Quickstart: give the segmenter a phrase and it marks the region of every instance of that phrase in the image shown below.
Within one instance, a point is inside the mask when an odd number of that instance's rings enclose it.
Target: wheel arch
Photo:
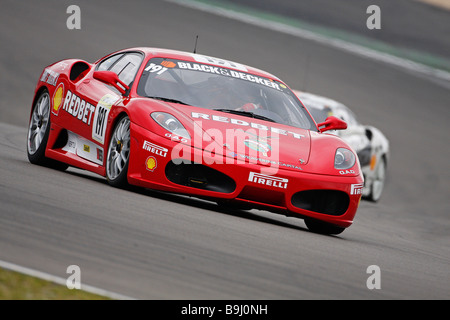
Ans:
[[[44,91],[48,91],[46,92],[50,93],[48,87],[44,85],[42,85],[38,88],[37,88],[36,92],[33,98],[32,105],[31,103],[30,115],[30,120],[32,115],[33,109],[37,100]],[[50,102],[51,104],[51,101]]]
[[[121,109],[116,111],[118,112],[112,112],[110,115],[110,123],[111,123],[108,129],[108,133],[104,143],[105,153],[109,147],[114,130],[117,124],[123,116],[128,116],[131,122],[131,119],[129,113],[123,108],[119,108]]]
[[[128,116],[131,122],[131,119],[130,114],[124,109],[120,109],[122,110],[119,110],[111,116],[111,123],[109,132],[109,136],[108,143],[109,143],[112,133],[118,122],[124,116]]]

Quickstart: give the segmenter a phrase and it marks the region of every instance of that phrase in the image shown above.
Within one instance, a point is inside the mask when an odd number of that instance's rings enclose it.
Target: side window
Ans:
[[[106,71],[110,69],[110,68],[117,60],[123,56],[123,54],[119,54],[112,56],[104,60],[98,65],[97,70],[100,71]]]
[[[136,74],[142,61],[143,57],[140,53],[129,53],[124,55],[109,69],[116,73],[121,81],[128,85],[133,81]]]

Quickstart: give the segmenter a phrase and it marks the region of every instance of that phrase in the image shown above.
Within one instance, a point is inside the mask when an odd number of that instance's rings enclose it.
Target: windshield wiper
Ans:
[[[182,101],[175,99],[163,97],[157,96],[147,96],[147,98],[150,98],[160,100],[167,102],[177,103],[185,105],[189,105],[188,104]]]
[[[270,118],[260,115],[256,114],[252,112],[238,110],[226,109],[213,109],[216,111],[224,112],[249,117],[253,118],[268,121],[277,123],[276,122],[276,121]]]

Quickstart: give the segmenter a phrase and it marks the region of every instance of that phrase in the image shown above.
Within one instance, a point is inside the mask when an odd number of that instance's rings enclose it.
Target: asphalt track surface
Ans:
[[[65,278],[67,266],[76,264],[81,268],[81,282],[138,299],[450,299],[449,147],[449,118],[450,92],[447,86],[406,71],[308,41],[162,1],[78,1],[81,11],[81,30],[68,30],[66,26],[68,1],[3,1],[0,16],[0,72],[1,78],[0,123],[0,260],[6,261]],[[349,105],[364,123],[369,123],[381,129],[390,140],[392,152],[386,188],[379,204],[362,201],[353,225],[339,236],[324,236],[309,232],[302,221],[261,211],[228,211],[206,201],[148,191],[127,191],[109,187],[102,177],[74,169],[62,172],[31,165],[26,158],[26,130],[34,86],[43,67],[63,58],[80,58],[91,61],[118,49],[143,45],[192,51],[196,34],[200,35],[197,52],[247,64],[275,73],[293,88],[304,89],[332,97]],[[368,278],[367,267],[378,265],[381,272],[381,289],[369,290],[366,284]]]
[[[394,45],[405,50],[413,50],[436,55],[448,59],[450,55],[450,41],[448,40],[450,32],[450,11],[424,3],[419,0],[344,0],[337,1],[323,0],[303,0],[299,1],[287,0],[277,0],[275,6],[273,0],[227,0],[231,2],[267,12],[279,14],[283,16],[299,19],[312,24],[337,29]],[[372,30],[362,27],[369,15],[365,12],[369,5],[377,5],[380,9],[380,29]]]

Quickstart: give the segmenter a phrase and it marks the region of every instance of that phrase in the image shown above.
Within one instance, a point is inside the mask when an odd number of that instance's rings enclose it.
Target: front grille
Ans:
[[[291,199],[291,204],[298,208],[311,211],[322,214],[337,216],[343,215],[347,210],[349,206],[350,200],[348,195],[344,192],[336,190],[308,190],[295,193]]]
[[[276,206],[285,207],[285,194],[282,192],[251,186],[245,186],[242,191],[239,195],[238,198],[252,201],[257,202],[263,204],[275,205]]]
[[[172,161],[168,162],[165,169],[165,174],[168,180],[174,183],[185,186],[211,191],[226,193],[232,193],[236,188],[236,182],[228,176],[216,170],[201,164],[193,163],[184,163],[180,161],[182,163],[176,164]]]

